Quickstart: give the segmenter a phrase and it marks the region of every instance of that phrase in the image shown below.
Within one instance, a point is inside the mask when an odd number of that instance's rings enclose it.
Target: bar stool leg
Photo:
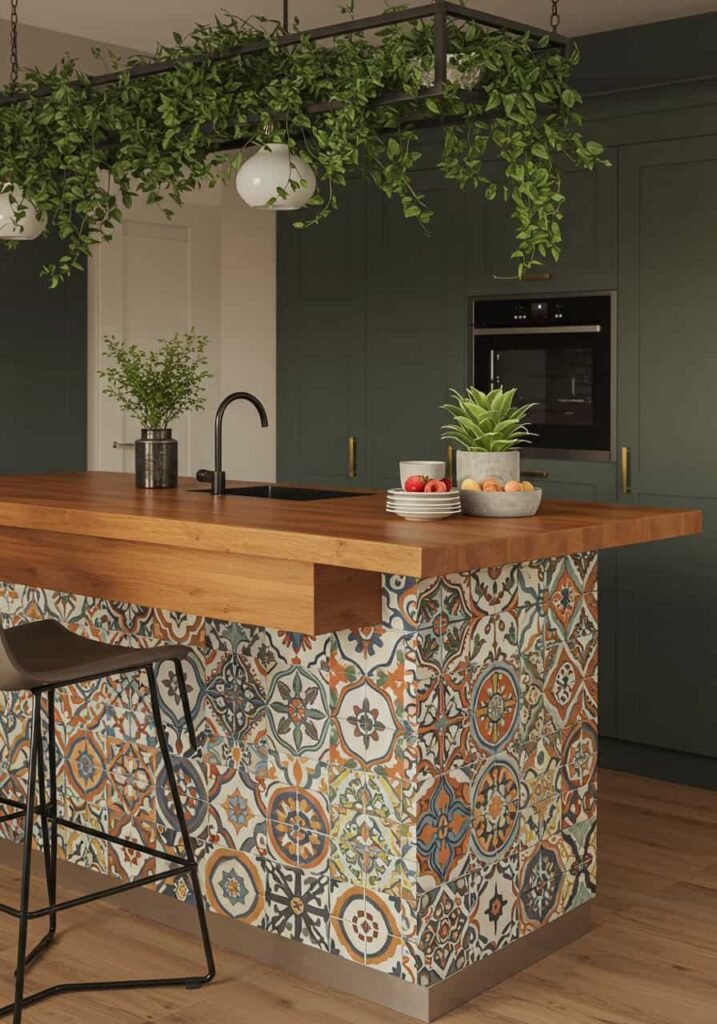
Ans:
[[[205,976],[187,980],[187,988],[193,988],[210,981],[214,978],[216,971],[196,862],[179,792],[178,786],[162,720],[155,670],[153,666],[147,666],[147,672],[153,715],[164,766],[167,776],[184,849],[184,854],[189,865],[188,872],[191,879],[206,962],[207,972]]]
[[[50,787],[49,800],[46,787],[45,764],[45,748],[41,729],[38,741],[38,759],[37,763],[39,795],[38,802],[41,824],[48,904],[54,908],[56,901],[57,827],[54,818],[57,814],[56,801],[56,771],[54,713],[54,692],[50,690],[48,694],[47,710],[48,718],[48,745],[47,749]],[[48,929],[43,937],[26,956],[25,961],[26,968],[50,945],[56,933],[57,912],[53,909],[49,914]],[[42,700],[41,694],[39,698],[40,704]]]
[[[29,771],[23,852],[19,926],[13,1024],[21,1024],[23,1003],[31,875],[34,808],[38,758],[41,748],[41,709],[42,693],[35,691],[33,695],[33,710],[31,727]]]
[[[185,671],[181,661],[177,659],[173,662],[176,670],[179,690],[188,731],[191,751],[196,754],[197,748],[197,742],[194,724],[189,703]]]

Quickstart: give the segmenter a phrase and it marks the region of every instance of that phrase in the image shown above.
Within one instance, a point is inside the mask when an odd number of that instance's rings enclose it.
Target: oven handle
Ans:
[[[599,324],[591,325],[577,325],[573,326],[563,325],[557,326],[523,327],[483,328],[474,328],[474,336],[503,336],[536,334],[536,335],[569,333],[574,334],[593,334],[602,333],[603,327]]]

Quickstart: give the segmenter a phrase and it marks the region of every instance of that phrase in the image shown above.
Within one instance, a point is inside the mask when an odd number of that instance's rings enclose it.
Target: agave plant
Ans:
[[[441,406],[453,416],[453,422],[443,427],[442,438],[454,442],[463,450],[471,452],[504,452],[518,449],[521,445],[531,443],[529,438],[535,436],[524,422],[526,416],[536,403],[515,407],[514,402],[517,389],[504,390],[501,386],[486,393],[470,386],[465,394],[451,388],[451,393],[455,402]]]

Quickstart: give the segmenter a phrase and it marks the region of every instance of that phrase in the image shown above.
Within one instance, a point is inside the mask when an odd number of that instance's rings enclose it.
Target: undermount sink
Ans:
[[[340,498],[348,498],[356,496],[362,496],[362,492],[358,492],[298,487],[273,484],[239,487],[226,487],[224,494],[228,496],[238,496],[300,501],[309,501]],[[212,492],[202,489],[205,494]]]

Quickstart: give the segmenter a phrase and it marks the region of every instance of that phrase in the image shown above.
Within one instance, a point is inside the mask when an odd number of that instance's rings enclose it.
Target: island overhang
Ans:
[[[421,578],[671,538],[701,532],[701,514],[697,511],[567,502],[544,502],[537,517],[525,519],[480,519],[464,517],[427,523],[405,522],[385,512],[382,493],[301,503],[230,495],[217,498],[199,490],[192,479],[182,479],[177,491],[138,491],[130,475],[98,472],[49,476],[17,476],[0,478],[0,563],[5,579],[81,594],[99,594],[114,600],[315,634],[380,620],[381,576],[393,574]]]

